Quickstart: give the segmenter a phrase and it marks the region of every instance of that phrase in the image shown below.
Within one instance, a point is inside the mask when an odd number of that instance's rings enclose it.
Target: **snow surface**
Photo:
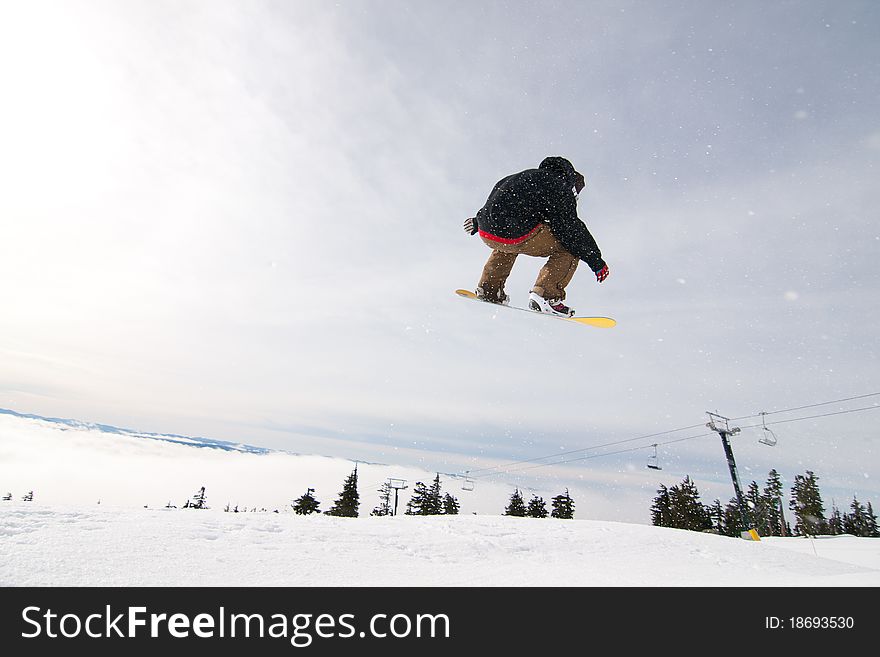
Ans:
[[[13,493],[11,501],[0,501],[0,586],[202,586],[371,586],[880,586],[880,539],[842,537],[767,539],[757,543],[707,534],[597,519],[594,490],[572,490],[576,501],[575,520],[513,518],[500,515],[514,487],[503,482],[478,481],[474,492],[461,491],[459,479],[442,477],[443,488],[459,497],[463,514],[453,517],[411,517],[402,514],[414,481],[431,481],[431,471],[388,464],[358,463],[361,518],[295,515],[289,503],[312,486],[324,510],[329,508],[355,464],[345,459],[277,452],[256,453],[219,448],[206,441],[199,446],[93,425],[0,414],[0,494]],[[397,517],[370,517],[369,512],[378,502],[377,486],[389,477],[406,477],[411,488],[401,492]],[[164,508],[169,501],[180,507],[204,484],[211,509]],[[226,504],[268,510],[242,513],[223,513]],[[644,505],[646,517],[652,491],[645,491]],[[34,502],[20,500],[31,489]],[[552,491],[539,491],[548,501]]]
[[[820,539],[780,538],[754,542],[688,531],[603,521],[535,519],[496,516],[332,518],[324,515],[298,516],[292,513],[225,513],[219,510],[147,509],[42,505],[36,503],[0,502],[0,586],[14,586],[562,586],[880,586],[880,540],[846,536]]]

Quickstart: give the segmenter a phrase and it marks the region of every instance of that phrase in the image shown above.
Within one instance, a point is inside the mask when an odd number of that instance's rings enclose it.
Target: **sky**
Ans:
[[[460,472],[703,424],[708,410],[739,418],[880,392],[877,373],[880,115],[880,10],[874,2],[744,3],[656,2],[44,2],[0,3],[0,408],[160,432],[205,436],[294,451]],[[569,288],[568,303],[581,313],[613,316],[619,326],[601,331],[464,302],[451,291],[475,286],[489,249],[460,230],[502,176],[537,165],[546,155],[564,155],[587,177],[579,208],[612,272],[601,286],[583,265]],[[787,482],[808,467],[838,496],[879,497],[876,415],[869,410],[778,425],[776,448],[756,444],[761,429],[745,429],[733,442],[743,476],[760,480],[775,466]],[[652,443],[709,432],[698,428],[625,444],[641,451],[528,470],[528,475],[607,484],[626,476],[651,487],[692,475],[722,499],[732,494],[721,447],[712,435],[659,447],[663,474],[643,468]],[[523,303],[541,261],[522,257],[507,286],[514,303]],[[771,417],[779,420],[877,406],[875,397]]]

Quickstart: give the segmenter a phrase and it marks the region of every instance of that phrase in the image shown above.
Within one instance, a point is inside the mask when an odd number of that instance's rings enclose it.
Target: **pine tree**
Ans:
[[[827,532],[827,522],[824,515],[824,508],[818,486],[818,477],[811,471],[807,470],[805,475],[796,475],[792,492],[792,498],[789,505],[796,517],[795,531],[796,535],[819,535]]]
[[[405,515],[426,515],[422,510],[425,501],[429,493],[425,484],[419,481],[415,483],[412,495],[407,503],[406,508]]]
[[[653,526],[671,527],[672,517],[669,494],[667,487],[661,484],[657,492],[659,494],[654,499],[651,509],[652,521]]]
[[[715,498],[714,503],[707,508],[707,510],[712,526],[712,531],[717,534],[721,535],[725,535],[725,513],[723,508],[719,499]]]
[[[671,527],[696,531],[703,531],[712,528],[712,523],[706,508],[700,501],[698,489],[687,475],[681,484],[669,488],[669,497],[672,522]]]
[[[527,507],[527,516],[534,518],[545,518],[549,515],[546,506],[546,504],[542,497],[533,494],[533,495]]]
[[[22,497],[22,500],[28,502],[33,501],[33,497],[34,495],[33,491],[30,491]]]
[[[511,496],[509,504],[505,509],[504,515],[510,516],[523,517],[526,515],[526,508],[521,494],[518,487]]]
[[[732,537],[739,537],[742,530],[742,516],[737,498],[731,498],[724,509],[724,535]]]
[[[359,494],[357,490],[357,464],[354,470],[346,479],[339,497],[329,511],[324,512],[327,515],[342,517],[358,517],[359,498]]]
[[[562,519],[573,519],[574,515],[574,502],[569,493],[569,491],[566,487],[565,493],[552,498],[551,503],[552,509],[550,517]]]
[[[319,503],[313,495],[315,489],[311,488],[307,488],[307,492],[293,502],[292,507],[295,513],[299,515],[308,515],[314,513],[320,513]]]
[[[862,537],[867,536],[867,528],[866,509],[854,496],[850,508],[852,512],[844,516],[843,521],[844,532],[855,536]]]
[[[880,537],[880,530],[878,530],[878,519],[873,510],[871,502],[868,502],[865,515],[866,517],[866,537]]]
[[[441,493],[441,486],[439,472],[435,478],[430,488],[427,489],[427,494],[422,504],[423,515],[441,515],[443,512],[443,497]]]
[[[392,490],[390,484],[386,480],[380,487],[379,491],[380,495],[379,497],[380,501],[379,505],[372,510],[371,515],[374,516],[388,516],[392,514],[391,501]]]
[[[406,515],[440,515],[444,513],[446,501],[441,492],[441,486],[439,474],[438,473],[429,489],[423,482],[416,482],[413,493],[407,505]]]
[[[188,500],[184,508],[203,509],[209,509],[204,486],[203,485],[198,492],[194,494],[191,501]]]
[[[455,497],[448,493],[446,493],[443,499],[443,511],[445,515],[458,515],[459,513],[460,505],[458,501]]]
[[[783,485],[779,474],[774,468],[768,474],[768,478],[762,494],[766,518],[766,532],[760,535],[779,536],[784,535],[785,520],[782,508]]]
[[[767,504],[762,494],[756,481],[752,481],[748,487],[745,497],[750,510],[750,514],[754,529],[758,530],[759,535],[764,536],[770,535],[770,526],[768,520],[768,513]]]
[[[845,533],[843,518],[839,509],[832,503],[832,512],[828,523],[829,533],[832,535],[840,535]]]

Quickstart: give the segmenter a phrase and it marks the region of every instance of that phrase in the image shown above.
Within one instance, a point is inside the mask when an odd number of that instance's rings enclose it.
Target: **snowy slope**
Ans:
[[[443,487],[461,499],[462,515],[455,517],[369,517],[369,512],[378,502],[377,486],[388,477],[406,477],[411,487],[400,496],[401,513],[415,481],[431,481],[432,472],[389,464],[358,463],[361,518],[347,519],[292,514],[289,502],[313,486],[324,510],[329,508],[355,464],[344,459],[218,445],[201,439],[166,440],[160,436],[71,421],[0,414],[0,494],[13,493],[12,501],[0,501],[0,585],[307,585],[654,586],[880,586],[880,540],[846,537],[769,539],[756,543],[705,534],[596,519],[587,487],[573,493],[577,502],[574,521],[500,517],[513,487],[504,484],[479,481],[474,492],[464,492],[457,478],[442,477]],[[206,486],[210,510],[164,509],[168,501],[180,507],[201,486]],[[223,513],[226,503],[266,512]],[[35,491],[34,502],[20,501],[27,490]],[[548,500],[552,491],[540,491]]]
[[[756,543],[706,534],[640,525],[584,520],[527,519],[498,516],[335,518],[278,513],[231,514],[218,511],[59,506],[14,502],[0,505],[0,585],[85,585],[144,586],[148,585],[401,586],[880,586],[880,540],[844,536],[812,542],[800,538],[776,539]]]

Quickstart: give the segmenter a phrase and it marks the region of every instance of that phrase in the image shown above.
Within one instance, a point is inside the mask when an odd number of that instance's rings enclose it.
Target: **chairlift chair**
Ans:
[[[657,453],[657,444],[653,444],[653,453],[648,457],[647,468],[657,470],[663,470],[659,464]]]
[[[467,476],[471,470],[465,470],[464,476],[464,480],[461,484],[461,490],[474,490],[474,480]]]
[[[761,412],[762,420],[762,433],[758,440],[759,443],[769,446],[775,446],[778,441],[777,436],[766,425],[765,416],[767,412]]]

